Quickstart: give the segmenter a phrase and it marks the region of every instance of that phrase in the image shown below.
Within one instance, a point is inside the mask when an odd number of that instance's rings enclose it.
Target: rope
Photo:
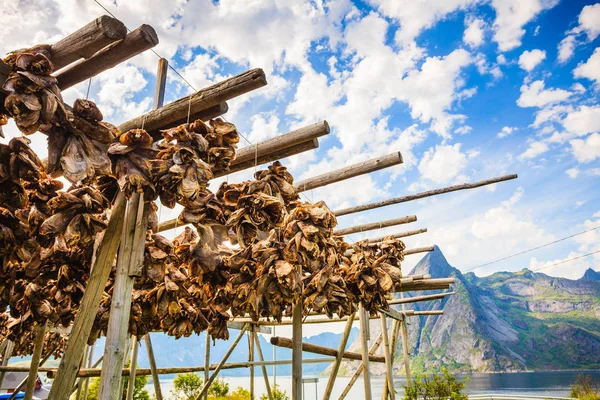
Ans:
[[[91,86],[92,78],[93,77],[90,77],[88,83],[88,85],[85,99],[88,100],[89,95]]]

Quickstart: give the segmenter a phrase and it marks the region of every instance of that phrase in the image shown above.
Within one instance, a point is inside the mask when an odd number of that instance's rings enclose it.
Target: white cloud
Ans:
[[[513,132],[517,130],[517,128],[515,127],[504,126],[501,131],[497,135],[498,138],[503,138],[508,136],[512,134]]]
[[[492,0],[492,6],[496,12],[496,18],[493,24],[492,28],[494,32],[494,39],[498,44],[499,50],[503,52],[513,49],[521,45],[521,41],[522,37],[525,33],[524,26],[534,19],[541,11],[554,7],[558,2],[558,0]]]
[[[246,136],[251,143],[257,143],[274,137],[281,133],[279,129],[279,125],[280,121],[278,116],[274,113],[259,113],[261,114],[256,114],[251,117],[252,126],[250,133]]]
[[[572,179],[574,179],[578,177],[581,171],[577,168],[574,167],[567,170],[564,172]]]
[[[590,162],[600,157],[600,133],[593,133],[585,139],[575,139],[570,141],[572,148],[573,153],[578,161],[582,163]]]
[[[574,76],[577,78],[586,78],[590,80],[595,81],[595,84],[600,87],[600,48],[599,46],[585,63],[580,63],[573,71]]]
[[[400,22],[400,26],[395,36],[397,43],[403,46],[411,42],[424,30],[431,27],[437,22],[443,19],[449,14],[458,10],[463,10],[479,2],[481,0],[448,0],[436,2],[427,2],[407,0],[368,0],[383,14]]]
[[[422,178],[427,179],[440,184],[447,183],[459,175],[467,164],[467,157],[460,151],[461,145],[458,143],[454,145],[437,145],[435,149],[431,148],[425,152],[419,164],[419,169]]]
[[[537,49],[529,51],[524,51],[519,58],[518,62],[521,69],[530,72],[546,58],[546,52],[543,50]]]
[[[463,41],[472,48],[476,48],[483,44],[484,40],[485,28],[485,22],[481,19],[475,18],[465,19],[466,28],[463,35]]]
[[[535,113],[535,118],[534,122],[531,126],[535,128],[538,128],[544,124],[551,122],[560,122],[564,115],[569,112],[573,111],[573,107],[569,105],[568,106],[562,105],[548,105]]]
[[[577,43],[576,37],[572,35],[568,35],[559,43],[558,50],[558,60],[560,63],[564,63],[570,59],[573,56]]]
[[[562,122],[565,129],[579,136],[583,136],[589,133],[600,131],[600,105],[592,106],[587,106],[583,105],[578,110],[569,112]]]
[[[572,93],[566,90],[560,89],[545,89],[545,84],[543,80],[537,80],[528,85],[527,82],[521,86],[521,94],[516,104],[521,107],[542,107],[546,105],[563,101],[569,98]]]
[[[565,63],[573,56],[575,48],[580,44],[579,36],[584,35],[587,37],[587,41],[593,41],[600,33],[600,3],[592,5],[588,5],[583,8],[578,17],[579,25],[567,32],[567,36],[559,43],[558,52],[558,61],[561,63]]]
[[[533,141],[529,146],[526,151],[519,155],[519,159],[524,160],[532,159],[548,151],[550,149],[546,143],[539,141]]]

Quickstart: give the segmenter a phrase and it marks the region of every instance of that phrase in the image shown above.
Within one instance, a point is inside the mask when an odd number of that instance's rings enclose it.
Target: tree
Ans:
[[[289,396],[285,390],[281,390],[279,389],[279,385],[275,384],[271,390],[272,394],[273,400],[290,400]],[[263,394],[260,398],[260,400],[268,400],[268,396],[267,394]]]
[[[220,378],[219,378],[214,380],[208,389],[208,394],[209,394],[216,397],[216,398],[228,396],[227,395],[229,392],[229,384],[222,379]]]
[[[575,383],[571,387],[570,397],[578,399],[587,400],[600,400],[600,383],[593,380],[591,376],[587,375],[579,374]]]
[[[133,400],[150,400],[149,392],[143,388],[147,385],[148,376],[141,376],[137,375],[135,379],[134,385]],[[100,382],[100,378],[92,378],[88,391],[87,400],[97,400],[98,398]],[[122,400],[126,400],[127,389],[129,380],[129,376],[124,376],[122,382],[123,390],[121,398]],[[130,364],[128,362],[125,368],[128,368]]]
[[[195,399],[201,391],[203,386],[203,380],[198,374],[191,372],[193,373],[181,373],[177,375],[173,382],[173,387],[172,394],[179,399],[190,400]]]
[[[466,388],[466,383],[469,379],[460,380],[455,376],[451,374],[444,368],[442,374],[430,376],[424,375],[415,377],[413,381],[410,385],[404,386],[405,390],[404,400],[415,400],[419,399],[428,400],[444,400],[448,399],[455,400],[464,400],[469,399],[467,395],[460,392]]]

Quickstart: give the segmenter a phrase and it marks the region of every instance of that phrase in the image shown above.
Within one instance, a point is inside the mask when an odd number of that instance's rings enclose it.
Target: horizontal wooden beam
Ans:
[[[471,183],[466,183],[452,186],[440,189],[431,190],[415,194],[388,199],[381,201],[347,208],[334,211],[336,216],[340,216],[349,214],[373,209],[386,206],[415,200],[451,192],[470,189],[514,179],[518,177],[516,174],[512,174]]]
[[[427,228],[422,228],[420,229],[403,232],[396,234],[386,235],[374,238],[372,238],[366,239],[371,243],[377,243],[382,241],[390,236],[396,239],[406,237],[412,236],[427,232]]]
[[[434,251],[434,246],[426,246],[428,247],[415,248],[404,251],[404,255],[409,255],[427,252],[431,252]]]
[[[377,222],[354,226],[352,227],[339,229],[334,231],[334,235],[342,236],[361,232],[393,226],[409,223],[417,221],[417,217],[413,215],[412,216],[408,216]]]
[[[403,160],[400,152],[395,152],[391,154],[355,164],[300,181],[294,184],[297,191],[301,192],[321,187],[354,177],[366,174],[401,164]]]
[[[447,292],[445,293],[419,296],[396,299],[389,301],[389,305],[405,304],[418,302],[438,300],[448,296],[456,294],[456,292]]]
[[[227,113],[229,109],[228,103],[223,102],[194,114],[190,114],[190,121],[194,121],[199,119],[205,121],[221,116]],[[181,125],[182,124],[187,123],[187,115],[185,118],[181,119],[170,124],[164,126],[159,129],[149,130],[147,131],[155,141],[162,140],[163,138],[161,130],[164,130]]]
[[[335,357],[339,354],[337,349],[330,348],[313,344],[302,342],[302,352],[308,352]],[[274,336],[270,338],[270,343],[275,346],[292,349],[292,339],[288,338]],[[353,360],[362,360],[362,355],[354,352],[344,351],[341,358]],[[385,362],[384,357],[382,356],[370,356],[369,360],[373,362]]]
[[[144,24],[129,33],[124,39],[111,44],[90,57],[72,65],[62,70],[56,75],[60,89],[64,90],[90,78],[123,62],[157,45],[159,41],[158,37],[154,29],[150,26]]]
[[[195,93],[168,104],[158,109],[137,117],[120,125],[119,128],[122,133],[132,129],[139,128],[143,125],[147,131],[157,130],[181,120],[186,119],[188,114],[194,114],[261,87],[267,85],[266,77],[262,69],[253,69],[200,90]]]
[[[422,280],[418,280],[411,282],[398,285],[394,288],[395,292],[422,291],[431,290],[438,290],[449,289],[450,285],[455,282],[455,278],[433,278],[435,279]]]
[[[88,58],[115,41],[125,38],[127,30],[124,24],[115,18],[105,15],[103,15],[51,46],[51,56],[52,62],[56,70],[60,69],[82,58]]]

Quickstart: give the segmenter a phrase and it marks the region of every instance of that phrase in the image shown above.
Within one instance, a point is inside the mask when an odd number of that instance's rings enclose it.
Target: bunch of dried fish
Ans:
[[[292,305],[298,301],[302,292],[301,268],[299,264],[287,261],[284,257],[285,244],[277,240],[279,234],[273,229],[267,239],[255,243],[250,247],[241,250],[224,261],[232,273],[227,284],[226,291],[231,300],[231,313],[235,316],[242,316],[247,313],[255,320],[261,317],[272,318],[281,321],[282,317],[291,315]]]
[[[197,120],[189,125],[188,130],[201,135],[207,140],[209,144],[205,161],[210,165],[211,169],[214,174],[225,172],[229,169],[231,162],[235,157],[236,148],[239,141],[239,135],[234,124],[225,121],[219,118],[209,121],[209,126],[201,120]]]
[[[351,264],[342,269],[343,276],[349,289],[354,293],[368,312],[375,312],[379,309],[389,309],[388,301],[394,288],[398,287],[401,283],[402,276],[400,263],[403,259],[404,243],[400,240],[392,237],[388,237],[379,243],[370,243],[366,241],[357,242],[353,246],[354,252],[351,256]]]
[[[44,337],[44,340],[42,354],[42,358],[53,356],[59,359],[63,354],[67,344],[68,336],[57,332],[47,332]],[[15,357],[24,357],[33,354],[35,341],[35,331],[29,330],[14,340],[14,346],[12,354]]]
[[[254,175],[256,180],[264,182],[269,186],[270,190],[269,194],[281,198],[287,206],[299,199],[298,193],[294,187],[293,182],[294,180],[291,174],[288,172],[286,167],[282,165],[279,161],[275,161],[273,164],[269,165],[267,170],[257,171]]]
[[[3,60],[7,64],[12,67],[12,72],[3,85],[3,89],[9,93],[5,100],[4,105],[9,115],[14,119],[17,126],[24,134],[31,134],[41,129],[46,129],[61,120],[65,119],[66,112],[64,108],[62,99],[56,78],[52,76],[53,66],[50,60],[50,48],[46,44],[32,48],[15,51]],[[60,110],[59,116],[55,114]]]
[[[143,193],[146,200],[153,200],[158,196],[154,182],[156,176],[163,172],[164,168],[159,166],[152,161],[156,159],[158,151],[152,148],[153,140],[149,134],[143,129],[134,129],[125,133],[119,137],[119,142],[113,143],[109,147],[108,152],[113,164],[112,165],[113,174],[116,176],[119,187],[125,193],[128,198],[135,192],[139,193]]]

